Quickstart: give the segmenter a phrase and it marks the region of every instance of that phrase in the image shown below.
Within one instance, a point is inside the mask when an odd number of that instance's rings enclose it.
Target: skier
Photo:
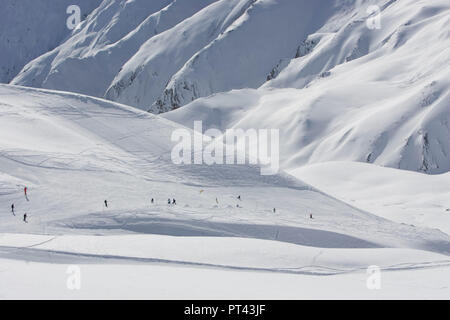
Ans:
[[[15,217],[15,210],[14,212],[15,206],[13,203],[11,206],[11,209],[12,213]]]
[[[218,198],[216,196],[216,203],[219,204]]]
[[[169,206],[171,203],[171,199],[169,197],[168,202]]]
[[[313,215],[311,213],[310,215],[310,219],[313,219]]]
[[[23,221],[26,223],[28,223],[27,220],[27,213],[25,213],[23,217]]]
[[[154,198],[152,198],[151,201],[152,204],[154,204]]]
[[[108,204],[107,200],[104,200],[105,207],[108,208]]]
[[[276,208],[273,208],[273,213],[276,213]]]
[[[239,200],[241,200],[241,196],[240,195],[236,198]]]
[[[27,201],[29,201],[27,194],[27,190],[28,190],[26,186],[24,188],[24,195]]]
[[[177,200],[173,199],[172,204],[175,205],[176,205],[176,201]]]

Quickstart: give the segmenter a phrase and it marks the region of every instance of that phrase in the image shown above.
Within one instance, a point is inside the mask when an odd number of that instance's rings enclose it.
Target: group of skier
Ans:
[[[177,204],[175,198],[172,199],[168,198],[168,202],[167,200],[168,205],[175,205]],[[24,189],[24,195],[27,201],[29,201],[27,193],[28,189],[25,185]],[[16,216],[15,207],[15,206],[14,202],[11,206],[11,211],[14,216]],[[28,217],[27,213],[24,213],[23,217],[23,221],[28,224],[27,217]],[[105,198],[104,202],[104,206],[108,209],[108,202]],[[155,199],[151,197],[151,204],[155,204]],[[241,197],[239,194],[237,198],[240,201],[242,201]],[[276,213],[276,208],[273,208],[273,213]],[[313,215],[311,213],[310,215],[310,219],[313,219]],[[219,203],[218,198],[216,198],[216,202],[217,204]],[[240,204],[237,204],[236,207],[240,208]]]
[[[12,205],[11,203],[11,211],[14,217],[15,216],[16,216],[15,206],[14,202]],[[24,195],[27,201],[29,201],[27,193],[28,189],[25,185],[24,189]],[[27,218],[28,216],[26,212],[25,212],[23,216],[23,219],[24,223],[28,223]]]
[[[174,199],[170,199],[169,197],[168,202],[168,204],[171,205],[176,205],[176,199],[172,198]],[[106,200],[104,200],[104,204],[105,208],[108,208],[108,201]],[[155,203],[155,199],[153,198],[151,198],[151,204],[154,204]]]
[[[168,205],[176,205],[176,200],[174,199],[171,200],[170,197],[167,201]],[[151,198],[151,204],[153,204],[155,203],[155,199],[153,198]],[[240,195],[238,195],[237,198],[240,201],[242,201],[242,199]],[[216,196],[215,200],[218,205],[219,203],[219,201],[217,197]],[[241,208],[241,207],[238,203],[236,206],[237,208]],[[273,208],[273,213],[276,213],[276,208]],[[201,193],[205,190],[201,190],[200,193]],[[105,202],[106,207],[107,207],[106,203],[106,199]],[[312,216],[311,214],[311,218],[312,220]]]
[[[168,205],[176,205],[176,200],[174,199],[171,200],[170,197],[167,201]],[[155,203],[155,199],[153,198],[151,198],[151,204],[153,204]],[[240,194],[239,196],[238,194],[237,199],[240,201],[242,201]],[[217,197],[216,196],[215,200],[218,205],[219,203],[219,201]],[[273,208],[273,213],[276,213],[276,208]],[[237,208],[241,208],[239,204],[236,205]],[[105,199],[105,205],[107,208],[107,202]],[[312,218],[312,213],[310,216],[311,220]],[[201,193],[204,191],[202,190],[199,192]]]

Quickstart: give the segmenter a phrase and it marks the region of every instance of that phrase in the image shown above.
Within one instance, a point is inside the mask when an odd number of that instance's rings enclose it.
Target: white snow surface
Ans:
[[[450,30],[450,3],[446,0],[198,0],[133,0],[75,1],[88,16],[72,33],[65,26],[67,1],[50,6],[48,0],[13,2],[1,2],[0,82],[12,82],[0,88],[0,298],[197,298],[260,299],[369,298],[427,298],[450,299],[450,240]],[[280,172],[272,176],[262,176],[257,165],[175,165],[171,160],[173,130],[190,128],[200,119],[204,129],[280,129]],[[82,268],[82,289],[73,291],[66,286],[68,265]],[[368,290],[366,268],[374,265],[381,268],[381,290]],[[374,16],[366,10],[372,5],[380,7],[380,28],[369,29],[366,22]],[[176,198],[177,205],[167,204],[167,198]],[[21,221],[25,212],[29,222]]]
[[[102,0],[60,0],[56,1],[52,0],[2,0],[0,6],[0,83],[8,83],[16,76],[28,62],[44,54],[58,46],[65,38],[70,36],[72,31],[67,26],[67,20],[71,16],[66,12],[70,5],[78,5],[80,9],[81,19],[86,17],[100,4]]]
[[[0,206],[4,208],[0,217],[0,294],[2,298],[97,298],[165,298],[207,297],[226,298],[264,297],[279,298],[312,298],[320,295],[316,288],[309,294],[296,290],[294,284],[306,283],[312,286],[347,290],[324,293],[322,297],[351,297],[420,298],[427,294],[439,298],[449,298],[448,286],[436,279],[449,270],[450,236],[435,228],[395,222],[348,205],[283,172],[273,176],[261,176],[258,167],[247,165],[203,165],[177,166],[170,161],[171,133],[182,126],[166,119],[119,104],[76,94],[0,85]],[[366,288],[366,268],[370,265],[378,265],[387,279],[386,285],[377,295]],[[83,276],[83,289],[78,292],[67,290],[67,265],[80,266]],[[196,279],[204,291],[182,290]],[[414,283],[418,291],[409,289],[411,285],[406,279],[413,275],[419,277]],[[105,290],[106,275],[118,280],[107,286],[117,290]],[[204,281],[203,274],[216,279],[217,287]],[[167,198],[177,198],[177,205],[167,205]],[[38,272],[40,280],[30,283],[29,278]],[[11,203],[16,204],[15,217],[9,210]],[[267,279],[249,290],[246,286],[257,283],[262,279]],[[28,224],[21,220],[25,211],[28,215]],[[23,186],[28,186],[28,198],[24,197]],[[283,285],[282,292],[270,288]],[[105,199],[110,203],[107,209],[102,205]],[[164,282],[167,290],[160,290]],[[190,280],[176,281],[181,277]]]
[[[331,195],[357,207],[366,210],[393,221],[408,223],[440,229],[450,235],[450,174],[431,175],[382,167],[369,164],[350,162],[327,162],[299,168],[294,170],[290,173]]]
[[[11,83],[21,85],[76,92],[102,97],[156,113],[160,113],[183,107],[182,115],[170,114],[169,118],[191,127],[185,119],[204,118],[222,128],[237,126],[256,128],[281,128],[283,136],[283,168],[294,169],[303,165],[327,161],[360,161],[390,167],[436,174],[450,171],[450,135],[449,123],[450,89],[450,33],[448,29],[450,3],[446,0],[415,1],[371,0],[361,1],[258,0],[146,1],[107,0],[103,2],[73,34],[57,48],[30,62]],[[368,22],[375,17],[367,9],[374,5],[380,8],[380,29],[368,28]]]

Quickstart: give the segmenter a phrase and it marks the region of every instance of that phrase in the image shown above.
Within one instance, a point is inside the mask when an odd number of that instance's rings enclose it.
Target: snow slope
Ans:
[[[434,174],[450,171],[450,131],[449,127],[450,95],[449,62],[450,34],[445,26],[448,21],[449,5],[442,2],[409,11],[400,10],[404,1],[394,3],[385,10],[382,29],[373,31],[366,28],[363,20],[348,23],[345,34],[340,33],[313,36],[318,42],[312,52],[291,61],[277,77],[256,90],[246,89],[217,94],[204,99],[199,99],[174,112],[168,113],[165,117],[191,127],[194,119],[203,120],[206,127],[233,128],[280,128],[280,133],[282,164],[285,169],[294,169],[303,165],[329,161],[355,161],[373,163],[379,165]],[[345,47],[348,41],[359,43],[354,38],[370,49],[358,59],[346,59],[347,55],[354,51],[354,46]],[[328,61],[330,65],[324,65],[319,62]],[[399,21],[406,22],[398,28]]]
[[[424,278],[417,282],[420,288],[449,267],[450,237],[438,230],[393,222],[345,204],[282,172],[274,176],[261,176],[258,167],[247,165],[202,165],[178,166],[170,161],[171,135],[180,125],[157,116],[122,105],[74,94],[0,85],[0,207],[4,208],[0,221],[0,237],[1,281],[7,285],[0,288],[1,297],[53,297],[63,289],[67,275],[63,266],[76,264],[86,271],[86,291],[80,291],[80,297],[164,297],[165,293],[140,286],[152,282],[147,272],[138,266],[146,265],[156,272],[180,272],[183,278],[196,275],[196,270],[207,270],[212,276],[239,279],[250,273],[258,279],[263,271],[271,286],[281,279],[278,273],[292,273],[297,281],[303,280],[325,284],[315,276],[330,275],[338,287],[349,281],[362,292],[366,292],[365,282],[360,280],[369,264],[379,265],[386,273],[397,272],[392,290],[385,293],[385,297],[410,296],[402,281],[403,274],[415,271]],[[94,280],[91,276],[102,270],[104,274],[121,276],[113,286],[122,286],[131,279],[123,275],[135,267],[141,280],[133,284],[137,291],[108,294],[92,287],[101,277]],[[21,272],[37,272],[52,284],[41,289],[27,283]],[[221,293],[209,287],[210,292],[218,297],[237,297],[227,290]],[[442,298],[447,296],[448,291],[424,290]],[[294,297],[304,296],[292,289],[280,296]],[[16,204],[16,217],[8,211],[12,202]],[[177,205],[167,205],[166,198],[177,198]],[[22,223],[21,215],[28,212],[28,223]],[[28,186],[28,200],[24,197],[22,187]],[[108,199],[109,208],[103,208],[103,199]],[[20,261],[31,261],[29,270]],[[178,283],[172,280],[169,287],[176,288]],[[156,198],[156,204],[150,204],[150,197]],[[270,296],[274,298],[280,297],[275,291]],[[309,213],[313,213],[314,219],[309,219]]]
[[[332,195],[344,201],[357,207],[394,221],[437,228],[450,235],[450,177],[449,173],[438,175],[429,175],[413,172],[381,167],[369,164],[349,162],[329,162],[303,167],[293,170],[291,174]]]
[[[368,290],[366,286],[367,278],[366,273],[353,273],[330,276],[313,277],[308,275],[251,271],[236,271],[161,264],[125,264],[121,262],[112,262],[108,265],[95,263],[91,260],[83,263],[77,262],[81,272],[81,290],[67,290],[68,273],[74,265],[10,260],[0,259],[1,270],[0,280],[3,285],[0,289],[0,298],[7,299],[166,299],[200,299],[204,300],[211,299],[267,299],[381,299],[449,299],[449,287],[448,268],[437,268],[388,272],[382,273],[381,290]]]
[[[145,110],[149,109],[166,87],[172,76],[184,66],[186,62],[200,50],[216,39],[222,33],[251,6],[254,0],[222,0],[212,4],[164,33],[147,41],[140,49],[123,67],[114,80],[106,93],[108,99],[139,107]],[[169,110],[172,108],[157,105],[152,112],[157,113]]]
[[[257,225],[269,222],[268,231],[272,230],[274,215],[272,210],[275,206],[288,223],[287,228],[277,236],[299,244],[312,244],[316,241],[327,248],[331,242],[312,231],[310,237],[298,237],[290,226],[327,229],[330,239],[340,239],[342,232],[350,238],[343,236],[341,245],[370,246],[397,245],[411,240],[417,248],[435,247],[440,250],[440,241],[445,241],[446,235],[431,232],[432,242],[415,241],[415,229],[411,227],[411,234],[405,231],[395,244],[391,223],[357,210],[326,196],[305,184],[284,173],[272,176],[261,176],[258,167],[246,165],[174,165],[169,155],[175,143],[170,140],[172,132],[181,126],[164,119],[125,106],[67,93],[55,93],[17,87],[1,86],[1,92],[1,166],[7,189],[3,198],[5,208],[9,202],[20,201],[25,207],[19,211],[34,211],[30,215],[38,224],[18,225],[15,217],[3,217],[2,231],[16,226],[19,230],[40,231],[67,225],[71,227],[89,229],[93,226],[132,231],[143,226],[155,232],[156,225],[140,223],[140,215],[151,209],[152,218],[171,232],[180,228],[191,236],[203,231],[219,235],[233,234],[272,237],[264,233],[266,226],[259,230]],[[347,229],[357,221],[364,224],[376,221],[379,236],[366,231]],[[171,224],[174,217],[209,218],[205,221],[197,219],[183,225]],[[20,187],[25,184],[30,188],[30,201],[24,201]],[[236,209],[236,196],[246,192],[242,208]],[[348,221],[349,225],[334,223],[337,208],[341,208],[341,222]],[[168,197],[178,199],[179,207],[165,206]],[[315,222],[307,219],[309,211],[323,217]],[[105,198],[110,200],[110,210],[103,212],[102,205]],[[149,196],[158,200],[154,208],[148,208]],[[210,226],[211,210],[216,210],[218,214],[211,217],[218,223]],[[129,220],[129,224],[121,225],[121,219]],[[241,230],[239,224],[250,224]],[[244,220],[242,211],[250,215]],[[320,208],[316,205],[320,198],[322,203]],[[397,226],[406,230],[407,226]],[[272,192],[278,196],[269,196]]]
[[[53,29],[46,38],[52,46],[46,50],[37,46],[30,57],[10,54],[2,61],[13,66],[45,51],[49,52],[28,63],[12,83],[61,90],[53,91],[0,84],[0,209],[0,298],[26,298],[211,298],[449,298],[450,242],[448,190],[450,164],[449,1],[440,0],[306,1],[276,0],[168,0],[146,1],[104,0],[70,36],[55,28],[52,14],[38,32],[45,35],[45,28]],[[273,176],[262,176],[257,165],[175,165],[171,159],[173,130],[190,128],[196,120],[203,120],[203,128],[280,129],[281,172]],[[77,293],[66,289],[67,265],[81,266],[84,288]],[[382,290],[367,290],[367,266],[380,266],[382,274]],[[381,29],[368,29],[366,21],[373,17],[366,9],[375,3],[381,10]],[[139,107],[142,111],[125,105],[75,93],[84,93]],[[167,199],[177,199],[177,205],[167,204]],[[28,213],[28,224],[22,221],[23,214]],[[28,197],[23,195],[23,187],[28,186]],[[9,210],[14,202],[15,215]],[[53,49],[66,36],[64,43]]]
[[[152,112],[159,113],[179,107],[196,98],[235,88],[257,87],[263,84],[274,67],[282,60],[289,60],[293,58],[303,40],[310,34],[322,28],[334,31],[342,27],[370,1],[308,1],[288,0],[284,1],[262,0],[204,0],[200,1],[174,0],[143,1],[106,0],[69,39],[56,49],[30,62],[11,83],[15,84],[76,92],[103,97],[147,110],[151,107]]]
[[[294,58],[302,41],[317,30],[326,29],[338,29],[355,16],[361,8],[356,1],[319,1],[295,0],[273,1],[260,0],[255,3],[221,35],[191,58],[171,79],[163,93],[153,106],[151,112],[162,112],[183,106],[200,97],[208,96],[214,93],[244,88],[257,88],[264,84],[277,65]]]
[[[168,115],[172,119],[191,127],[184,119],[205,118],[211,123],[220,121],[221,129],[236,126],[256,128],[274,127],[282,129],[283,168],[291,169],[304,165],[326,161],[357,161],[415,171],[437,174],[450,171],[449,87],[449,61],[450,35],[448,28],[450,4],[443,0],[421,1],[410,0],[400,1],[280,1],[267,0],[199,1],[193,5],[191,1],[137,1],[111,0],[104,2],[68,40],[56,49],[29,63],[11,83],[16,84],[79,92],[110,99],[156,113],[166,112],[184,106],[201,97],[211,96],[207,103],[210,110],[200,110],[205,100],[196,101],[181,115]],[[368,7],[378,5],[381,14],[380,29],[368,28],[368,21],[374,18]],[[214,112],[220,112],[222,119],[212,119]],[[235,89],[227,93],[213,95]]]
[[[202,0],[193,2],[188,0],[159,0],[155,1],[139,0],[134,1],[116,0],[105,0],[101,5],[72,36],[56,49],[29,63],[12,83],[17,84],[76,92],[99,96],[104,96],[106,91],[122,68],[124,64],[136,54],[144,43],[161,33],[172,28],[216,0]]]
[[[53,49],[61,43],[65,38],[71,34],[71,30],[66,27],[66,20],[70,17],[66,12],[68,7],[75,4],[80,7],[82,19],[89,14],[100,4],[101,0],[60,0],[56,1],[52,0],[2,0],[0,6],[0,83],[9,83],[22,69],[28,62]]]

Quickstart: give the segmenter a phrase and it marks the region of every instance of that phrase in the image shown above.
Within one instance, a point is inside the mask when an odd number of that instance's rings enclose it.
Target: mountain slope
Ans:
[[[314,50],[287,63],[277,76],[257,90],[243,90],[220,94],[196,101],[164,117],[192,127],[192,119],[204,120],[206,127],[215,126],[222,129],[234,127],[249,128],[280,128],[281,153],[284,168],[294,169],[303,165],[326,161],[357,161],[434,174],[450,171],[450,129],[449,122],[450,95],[449,62],[450,34],[445,26],[449,20],[450,5],[437,0],[435,5],[426,6],[417,10],[403,11],[399,1],[387,7],[383,20],[384,27],[379,30],[368,30],[363,21],[356,23],[350,22],[344,30],[351,30],[344,36],[339,32],[334,35],[315,35],[309,39],[316,42]],[[363,55],[359,59],[348,58],[353,51]],[[406,22],[398,28],[399,21]]]
[[[312,33],[322,29],[335,32],[344,26],[346,22],[366,7],[372,1],[317,1],[241,0],[223,1],[205,0],[199,1],[175,0],[142,1],[106,0],[81,29],[53,52],[31,62],[11,84],[15,84],[77,92],[103,97],[147,110],[152,106],[152,112],[160,113],[181,106],[194,99],[214,93],[238,88],[251,87],[256,88],[264,83],[268,75],[279,61],[293,58],[299,45]]]
[[[94,15],[90,16],[74,35],[53,51],[29,63],[11,83],[24,85],[83,93],[102,97],[125,63],[135,55],[143,44],[157,35],[171,28],[215,1],[216,0],[203,0],[194,2],[186,0],[162,0],[154,1],[138,0],[134,1],[118,0],[108,0],[103,2]]]
[[[81,10],[81,19],[85,18],[89,14],[100,4],[101,0],[60,0],[56,1],[50,0],[23,0],[19,1],[13,0],[3,0],[0,5],[0,83],[9,83],[22,69],[28,62],[53,49],[61,43],[72,32],[66,26],[66,20],[70,17],[66,12],[69,6],[75,4],[79,6]]]
[[[329,1],[286,0],[282,1],[269,1],[261,0],[256,2],[220,36],[196,54],[173,76],[162,94],[153,106],[151,112],[162,112],[178,108],[200,97],[208,96],[214,93],[244,88],[257,88],[265,83],[273,68],[281,61],[293,58],[299,45],[310,34],[322,29],[338,29],[359,12],[359,7],[355,2]]]
[[[0,85],[1,137],[0,141],[1,151],[0,163],[3,191],[0,200],[5,208],[15,201],[18,212],[28,211],[31,224],[25,225],[12,216],[2,216],[0,230],[60,232],[67,229],[100,229],[121,230],[178,235],[229,235],[273,239],[273,230],[278,229],[277,239],[291,243],[325,247],[346,247],[401,246],[445,252],[447,236],[437,231],[397,224],[358,210],[327,196],[298,180],[281,172],[273,176],[261,176],[258,168],[250,165],[176,165],[171,162],[170,152],[175,143],[170,140],[173,131],[181,127],[172,122],[125,106],[83,96]],[[29,201],[24,201],[22,189],[23,184],[29,187]],[[177,199],[178,206],[167,206],[166,201],[168,197]],[[244,198],[240,208],[236,208],[236,197],[240,193]],[[106,211],[101,209],[104,198],[109,200],[110,208]],[[157,206],[148,208],[150,196],[157,199]],[[307,212],[313,212],[317,220],[308,220]],[[277,208],[277,214],[272,213],[273,207]]]
[[[130,58],[147,38],[170,27],[175,23],[184,19],[182,13],[186,6],[180,8],[179,1],[171,5],[169,0],[147,1],[112,1],[106,0],[98,8],[61,46],[29,63],[19,75],[11,82],[37,87],[49,88],[77,92],[81,92],[93,95],[102,96],[108,86],[125,61]],[[186,10],[188,14],[192,9]]]
[[[397,168],[436,174],[450,171],[449,80],[450,35],[448,28],[450,5],[444,0],[420,1],[338,1],[272,1],[261,0],[201,1],[194,6],[188,1],[126,2],[122,0],[105,1],[75,34],[58,48],[28,64],[12,83],[91,94],[159,113],[179,108],[195,101],[184,110],[167,116],[190,128],[194,119],[204,119],[222,129],[234,127],[253,128],[280,128],[283,168],[294,169],[303,165],[326,161],[359,161]],[[368,28],[367,21],[374,16],[367,10],[370,5],[378,5],[381,13],[380,29]],[[202,101],[197,98],[242,88],[240,92],[232,91]],[[125,18],[131,16],[133,23]]]
[[[2,266],[0,296],[5,297],[84,297],[161,298],[167,296],[192,297],[192,290],[184,290],[189,281],[197,281],[202,289],[198,296],[230,297],[242,289],[244,298],[255,295],[244,289],[258,279],[265,279],[257,287],[262,297],[279,298],[278,291],[269,289],[286,282],[297,284],[284,287],[282,297],[298,297],[298,285],[305,282],[323,296],[331,281],[341,296],[350,297],[355,294],[349,287],[366,296],[370,292],[365,285],[367,265],[378,265],[383,273],[383,297],[416,297],[425,294],[443,298],[448,291],[429,287],[435,278],[449,271],[450,236],[438,230],[394,222],[354,208],[329,196],[282,172],[273,176],[261,176],[258,167],[247,165],[174,165],[170,158],[173,131],[184,127],[165,119],[127,106],[76,94],[0,85],[0,206],[7,209],[14,202],[16,215],[5,212],[0,217],[0,261]],[[75,266],[81,269],[83,291],[67,291],[67,276]],[[236,281],[232,291],[217,290],[217,283],[232,281]],[[114,277],[114,290],[104,291],[105,276]],[[205,273],[215,279],[213,287],[205,280]],[[177,205],[167,205],[168,197],[177,199]],[[28,276],[38,274],[39,282],[29,281]],[[416,290],[410,290],[410,278],[415,279]],[[24,213],[28,213],[28,224],[21,221]],[[161,281],[171,284],[160,290]],[[23,186],[28,186],[27,198],[23,192]],[[134,288],[131,293],[123,287]],[[107,198],[108,208],[102,205]]]
[[[111,100],[117,101],[131,105],[147,110],[163,91],[173,75],[195,54],[217,38],[221,34],[255,2],[254,0],[222,0],[211,5],[166,32],[147,41],[133,57],[126,63],[121,71],[116,77],[107,92],[106,97]],[[169,110],[163,106],[154,108],[154,114]]]
[[[394,221],[426,226],[439,229],[450,235],[450,173],[438,175],[433,175],[382,167],[371,164],[351,162],[326,162],[299,168],[290,172],[295,176],[326,192],[331,195],[357,207],[374,213],[380,216]]]

